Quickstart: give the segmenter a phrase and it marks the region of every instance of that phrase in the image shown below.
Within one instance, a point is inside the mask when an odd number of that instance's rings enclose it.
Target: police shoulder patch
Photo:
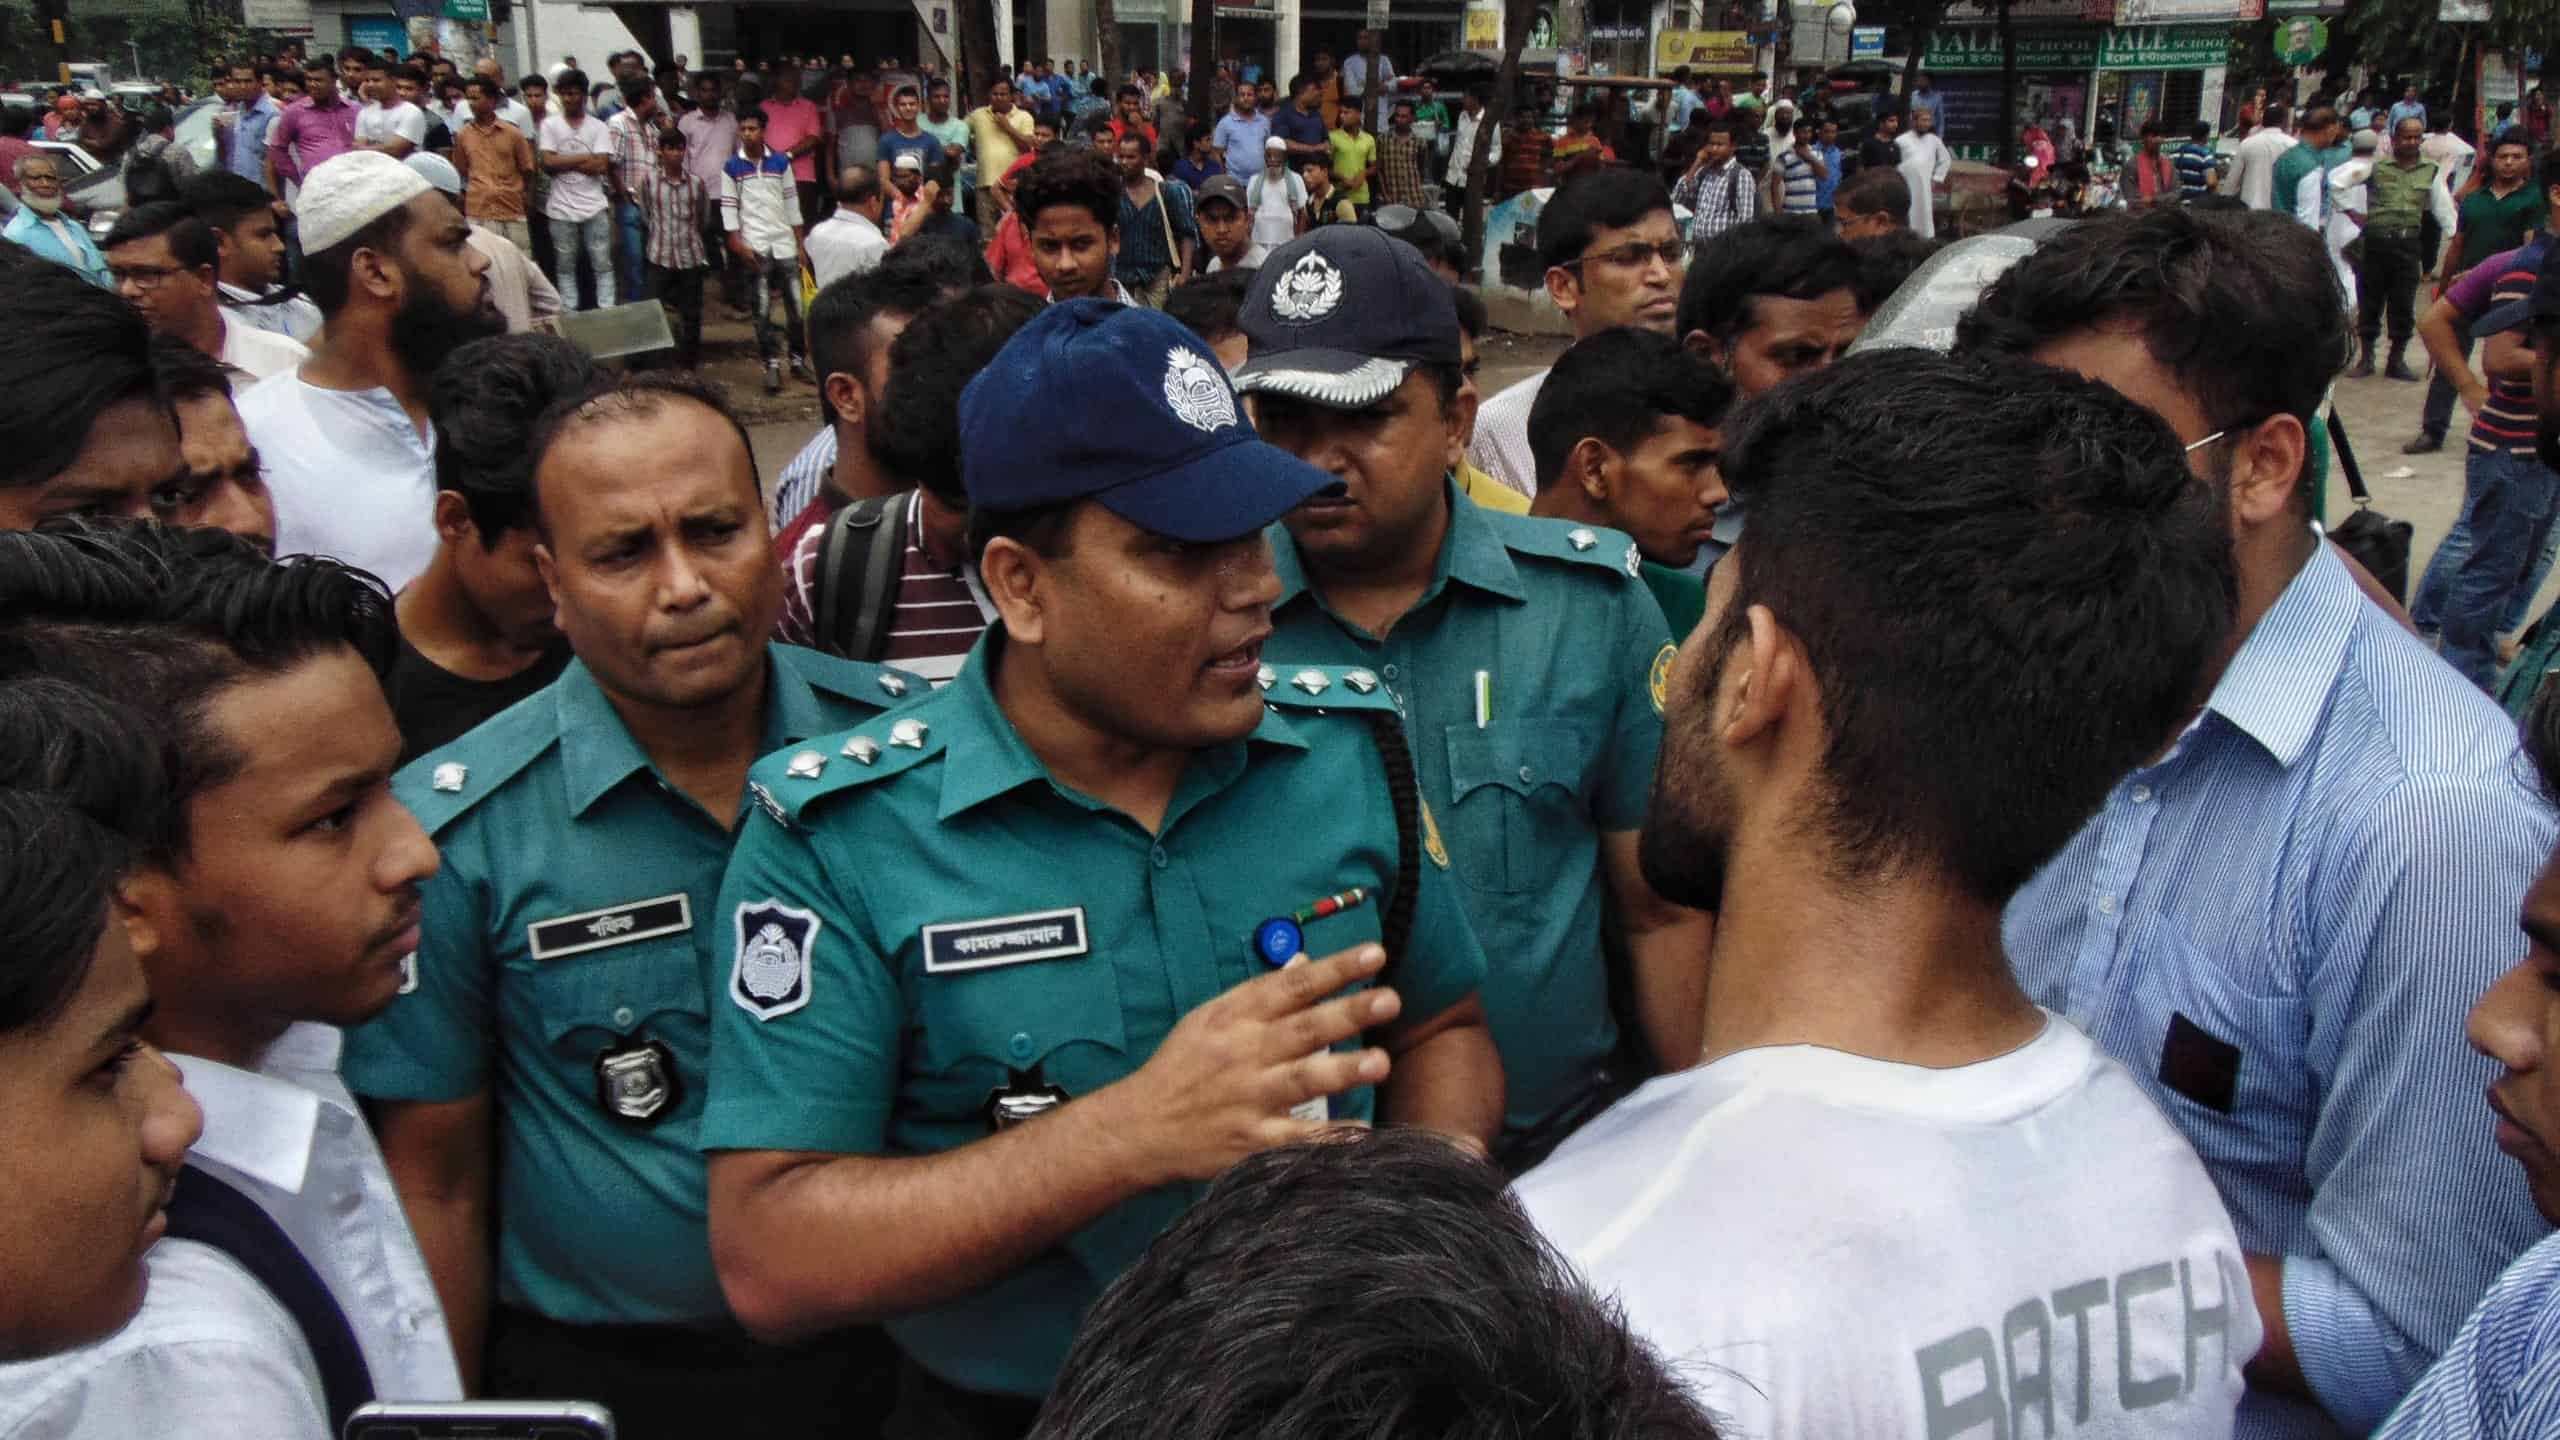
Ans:
[[[760,1021],[769,1021],[805,1007],[812,996],[814,947],[824,923],[814,912],[771,899],[739,903],[734,912],[735,950],[729,990],[732,1001]]]
[[[795,672],[813,688],[834,699],[849,701],[868,710],[884,710],[933,693],[930,683],[918,675],[886,665],[848,660],[801,647],[781,646]]]
[[[1492,524],[1507,548],[1517,554],[1569,562],[1581,566],[1628,575],[1639,574],[1640,557],[1630,537],[1623,532],[1545,517],[1487,512],[1482,518]]]
[[[1666,713],[1671,668],[1677,653],[1676,644],[1666,642],[1657,653],[1650,665],[1647,678],[1648,695],[1653,709],[1658,717]]]
[[[438,834],[502,789],[552,748],[558,738],[557,708],[547,687],[497,715],[462,738],[414,760],[394,776],[394,793],[430,836]]]

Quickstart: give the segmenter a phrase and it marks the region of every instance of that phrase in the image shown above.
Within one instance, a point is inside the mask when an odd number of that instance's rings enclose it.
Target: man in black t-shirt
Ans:
[[[458,350],[436,372],[428,401],[437,436],[436,553],[424,571],[396,597],[400,650],[385,684],[403,741],[401,763],[443,745],[553,681],[567,664],[570,650],[553,625],[553,605],[535,563],[530,466],[534,422],[552,403],[595,388],[604,379],[584,353],[558,337],[524,334],[481,339]]]

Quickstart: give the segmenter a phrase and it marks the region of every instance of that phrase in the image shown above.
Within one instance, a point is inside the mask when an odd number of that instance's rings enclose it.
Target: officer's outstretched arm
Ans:
[[[1185,1016],[1138,1071],[1038,1118],[952,1150],[918,1158],[780,1151],[719,1151],[710,1156],[710,1230],[713,1255],[727,1299],[742,1324],[761,1339],[781,1340],[929,1306],[978,1289],[1052,1248],[1116,1204],[1163,1184],[1208,1180],[1241,1156],[1305,1138],[1327,1127],[1290,1114],[1302,1102],[1386,1081],[1392,1065],[1383,1048],[1335,1052],[1329,1047],[1395,1021],[1402,1002],[1383,986],[1343,997],[1340,990],[1381,970],[1385,953],[1373,944],[1271,972],[1229,990]]]
[[[1645,880],[1637,857],[1639,831],[1604,832],[1600,838],[1601,864],[1630,959],[1638,1017],[1657,1062],[1666,1073],[1695,1065],[1702,1052],[1707,960],[1713,934],[1712,916],[1662,899]]]

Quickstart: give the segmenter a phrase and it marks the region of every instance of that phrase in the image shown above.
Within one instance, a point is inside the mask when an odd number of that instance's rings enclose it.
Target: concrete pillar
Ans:
[[[1046,0],[1046,51],[1053,60],[1075,58],[1082,64],[1093,60],[1098,54],[1095,19],[1090,0]]]
[[[998,59],[1007,75],[1013,73],[1018,69],[1018,59],[1013,53],[1013,0],[991,0],[993,8],[995,45]]]
[[[1272,76],[1281,93],[1280,98],[1282,104],[1290,103],[1286,91],[1289,81],[1301,68],[1301,0],[1275,0],[1274,15],[1274,48]]]
[[[669,58],[677,54],[685,55],[693,68],[700,69],[706,65],[700,16],[696,6],[680,5],[669,9]]]

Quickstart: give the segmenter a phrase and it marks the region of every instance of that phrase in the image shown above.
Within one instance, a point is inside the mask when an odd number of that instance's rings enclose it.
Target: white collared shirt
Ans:
[[[396,592],[423,571],[435,551],[433,432],[422,431],[387,388],[347,392],[308,385],[295,369],[257,384],[237,397],[241,420],[264,462],[275,505],[278,555],[324,554],[369,571]]]
[[[257,380],[263,380],[277,373],[295,368],[310,356],[307,346],[287,335],[255,327],[239,319],[230,308],[221,311],[225,336],[219,360]]]
[[[374,1138],[337,1073],[341,1034],[329,1026],[305,1023],[290,1027],[252,1072],[191,1056],[171,1055],[204,1113],[205,1129],[188,1160],[248,1196],[271,1217],[330,1289],[363,1351],[378,1398],[400,1400],[458,1400],[462,1388],[441,1307]],[[283,1305],[230,1256],[195,1241],[163,1240],[149,1255],[150,1281],[141,1313],[118,1333],[70,1353],[0,1368],[0,1440],[123,1440],[177,1429],[192,1440],[329,1440],[324,1392],[309,1346]]]
[[[228,315],[249,327],[285,335],[307,345],[322,327],[322,316],[310,300],[297,294],[270,304],[260,294],[226,282],[219,282],[218,287]]]
[[[814,281],[821,291],[838,279],[876,269],[889,247],[878,223],[858,212],[840,206],[829,218],[807,232],[805,245]]]

